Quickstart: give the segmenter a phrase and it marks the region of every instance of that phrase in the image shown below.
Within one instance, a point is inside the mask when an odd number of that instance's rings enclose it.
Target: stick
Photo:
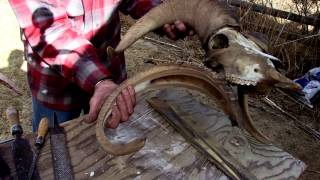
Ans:
[[[143,39],[151,41],[155,43],[162,44],[160,45],[165,45],[179,50],[181,51],[185,50],[184,49],[180,47],[173,44],[164,42],[159,40],[157,40],[153,38],[145,36],[144,38],[143,36]],[[123,33],[127,32],[127,30],[121,30],[121,33]]]
[[[309,25],[318,26],[320,25],[320,20],[316,17],[307,16],[303,16],[293,13],[280,10],[271,8],[265,6],[259,5],[241,0],[228,0],[229,4],[234,6],[248,9],[252,9],[252,11],[277,17],[290,20],[296,22]]]
[[[168,60],[157,59],[149,57],[146,57],[144,61],[144,63],[148,63],[156,65],[157,63],[155,62],[166,63],[174,63],[172,61]]]
[[[275,45],[274,47],[276,47],[288,44],[303,40],[310,39],[311,38],[320,36],[320,33],[318,33],[316,34],[307,36],[294,40],[290,41]]]
[[[301,106],[302,106],[307,110],[313,113],[315,113],[315,110],[314,110],[309,106],[294,98],[283,91],[277,88],[276,87],[276,91],[279,92],[284,95],[288,97],[293,101],[296,103],[297,103]]]
[[[267,97],[266,97],[262,100],[270,106],[273,107],[277,109],[284,114],[293,120],[294,120],[294,121],[297,126],[298,127],[306,133],[310,135],[319,140],[320,140],[320,133],[304,124],[299,121],[296,117],[285,111],[275,103]]]
[[[320,174],[320,171],[310,170],[307,169],[306,172],[314,173],[319,174]]]
[[[158,40],[148,37],[144,37],[145,40],[148,40],[159,44],[168,46],[174,48],[178,49],[179,50],[183,51],[184,49],[180,47],[170,43],[168,43]]]

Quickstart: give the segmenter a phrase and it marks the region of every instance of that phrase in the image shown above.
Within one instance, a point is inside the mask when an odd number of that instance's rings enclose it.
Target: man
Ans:
[[[89,112],[85,121],[89,123],[95,121],[102,105],[105,100],[112,92],[126,77],[124,55],[120,54],[110,59],[107,55],[105,49],[110,46],[115,47],[120,40],[120,22],[118,12],[120,9],[124,14],[128,14],[135,18],[139,18],[153,7],[160,4],[161,0],[55,0],[48,0],[44,1],[36,0],[9,0],[17,18],[23,33],[26,57],[28,62],[28,81],[32,94],[32,99],[33,115],[32,119],[33,131],[36,131],[40,120],[44,116],[51,120],[56,116],[59,123],[78,117],[82,111]],[[107,126],[111,128],[116,128],[120,122],[127,121],[134,108],[135,102],[135,93],[133,87],[128,87],[117,97],[117,101],[112,111],[112,117]],[[174,25],[164,25],[164,30],[171,39],[177,39],[176,33],[183,33],[187,32],[186,26],[181,22],[177,21]]]

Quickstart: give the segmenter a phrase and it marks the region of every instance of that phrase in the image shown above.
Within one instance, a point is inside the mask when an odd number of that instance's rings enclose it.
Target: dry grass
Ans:
[[[287,74],[292,78],[298,77],[312,67],[320,66],[318,45],[319,45],[318,37],[308,38],[310,46],[305,46],[306,40],[301,40],[289,43],[288,38],[290,34],[293,34],[302,36],[316,34],[310,28],[306,31],[302,29],[300,24],[290,22],[268,16],[264,16],[243,10],[240,13],[244,29],[260,32],[267,34],[270,40],[270,49],[273,54],[284,61]],[[4,114],[6,106],[13,105],[18,108],[21,112],[22,125],[26,132],[31,132],[31,97],[26,82],[26,73],[20,69],[23,60],[22,49],[22,45],[19,35],[19,29],[14,16],[7,0],[0,0],[0,16],[6,18],[0,18],[0,54],[0,71],[15,81],[20,89],[26,93],[21,97],[16,97],[6,88],[0,85],[0,89],[1,93],[0,98],[0,140],[6,139],[10,137],[9,130],[9,124],[6,119]],[[274,140],[277,146],[283,148],[309,165],[310,170],[320,171],[320,158],[317,152],[320,147],[320,143],[306,135],[294,126],[293,122],[280,116],[278,112],[261,104],[259,108],[251,106],[252,112],[256,121],[257,127]],[[152,66],[143,62],[149,59],[170,60],[170,61],[181,60],[199,62],[203,57],[203,53],[197,37],[191,37],[183,41],[173,42],[155,35],[151,34],[152,38],[157,39],[180,46],[183,50],[171,48],[148,41],[139,41],[131,48],[126,52],[128,72],[130,76],[150,66]],[[272,97],[289,110],[306,124],[312,125],[314,118],[302,108],[291,102],[290,107],[288,102],[282,103],[284,98],[275,93]],[[299,13],[300,10],[296,10],[296,6],[289,0],[275,0],[271,1],[261,0],[260,3],[276,8]],[[315,173],[305,173],[302,179],[320,179]],[[122,23],[124,28],[128,28],[134,22],[127,19]],[[316,13],[316,8],[310,7],[310,11],[308,15]],[[274,29],[283,29],[280,33]],[[282,43],[283,45],[275,46]]]
[[[26,79],[26,72],[22,70],[23,64],[23,47],[22,43],[20,39],[20,33],[17,21],[11,8],[7,0],[0,0],[0,17],[1,15],[0,24],[0,66],[0,72],[4,74],[15,82],[19,88],[23,93],[23,95],[19,97],[15,96],[12,92],[2,85],[0,85],[0,140],[7,139],[11,137],[10,132],[10,124],[6,118],[5,111],[8,106],[13,106],[17,108],[20,112],[20,116],[23,128],[26,133],[31,132],[31,100],[29,91],[27,86]]]
[[[294,79],[301,76],[309,70],[315,67],[320,67],[320,31],[312,26],[308,26],[295,22],[284,19],[276,18],[272,16],[260,14],[252,11],[253,10],[240,9],[239,13],[242,25],[245,30],[260,32],[268,36],[269,42],[269,50],[272,54],[281,59],[284,65],[284,71],[288,77]],[[318,1],[296,0],[292,0],[290,4],[286,1],[277,1],[251,0],[256,3],[268,7],[272,7],[301,15],[306,16],[320,17],[320,4]],[[312,120],[315,121],[320,118],[320,108],[317,108],[312,111]],[[301,110],[305,110],[305,108],[301,108]]]
[[[292,78],[298,77],[313,67],[320,66],[318,50],[318,39],[317,37],[291,42],[287,38],[292,34],[302,36],[317,34],[310,29],[307,32],[301,28],[300,24],[287,21],[269,16],[258,14],[251,12],[241,11],[240,13],[242,20],[241,22],[245,30],[252,31],[261,32],[267,35],[270,40],[270,49],[272,53],[284,62],[284,68],[288,76]],[[320,171],[320,158],[317,152],[320,147],[320,142],[306,134],[294,124],[292,120],[282,115],[279,111],[267,106],[257,99],[251,99],[250,108],[255,123],[260,130],[265,134],[270,137],[275,144],[305,162],[309,166],[306,172],[302,175],[301,179],[320,179],[320,175],[312,171]],[[145,41],[138,41],[134,47],[128,49],[126,53],[130,75],[139,70],[147,65],[142,62],[147,59],[172,60],[177,60],[198,61],[203,59],[203,53],[195,36],[184,41],[172,42],[162,38],[160,40],[180,46],[185,51],[177,51],[176,49]],[[301,106],[276,92],[272,92],[269,97],[287,111],[291,113],[308,126],[313,127],[316,119],[319,118],[319,111],[309,111],[303,106]],[[274,5],[279,9],[287,10],[293,12],[300,13],[294,10],[294,5],[289,6],[287,1],[276,1],[278,2],[284,2],[285,7],[281,6],[281,3]],[[124,27],[130,27],[131,23],[126,17]],[[159,37],[149,34],[148,36],[158,39]],[[284,29],[281,31],[276,31],[275,29]],[[309,42],[309,46],[304,44]],[[297,40],[292,37],[291,40]]]
[[[276,56],[283,61],[288,76],[292,78],[296,78],[312,68],[320,66],[319,47],[320,33],[311,26],[305,26],[301,24],[283,19],[277,18],[271,16],[259,14],[254,12],[242,9],[239,13],[241,17],[241,22],[245,30],[261,32],[267,35],[270,41],[269,47],[271,52]],[[319,15],[319,3],[303,0],[292,0],[292,2],[284,1],[253,0],[257,3],[268,7],[272,7],[305,16],[315,16]]]

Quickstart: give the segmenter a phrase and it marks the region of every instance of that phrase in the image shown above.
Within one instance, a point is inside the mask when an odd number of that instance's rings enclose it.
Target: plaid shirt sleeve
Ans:
[[[162,1],[160,0],[124,0],[121,5],[120,8],[121,12],[127,15],[128,14],[135,19],[137,19],[141,17],[151,9],[156,6],[160,4],[161,4]]]
[[[10,2],[28,43],[32,48],[33,52],[35,53],[43,59],[43,67],[48,66],[53,69],[61,75],[69,80],[78,84],[81,88],[90,93],[94,92],[94,86],[99,80],[110,77],[110,72],[99,60],[96,50],[91,43],[84,37],[79,34],[73,27],[72,21],[70,21],[64,5],[50,4],[49,1],[29,0],[10,0]],[[63,0],[58,2],[63,3]]]

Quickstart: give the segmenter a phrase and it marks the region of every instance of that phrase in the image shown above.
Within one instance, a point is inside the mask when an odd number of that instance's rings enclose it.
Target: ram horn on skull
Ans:
[[[226,78],[231,83],[247,86],[274,86],[296,90],[300,87],[292,81],[275,70],[273,61],[279,61],[278,59],[268,54],[264,51],[265,47],[262,42],[251,36],[247,36],[242,33],[238,20],[231,8],[227,5],[226,1],[212,0],[169,0],[150,11],[135,24],[130,28],[117,47],[115,52],[122,52],[140,38],[149,32],[161,27],[165,24],[172,23],[177,20],[181,20],[196,31],[206,53],[207,59],[207,64],[215,62],[223,66]],[[217,97],[226,95],[222,93],[217,95],[218,91],[213,90],[217,88],[217,82],[213,82],[208,76],[201,73],[192,74],[190,69],[185,69],[181,72],[174,68],[171,73],[170,66],[168,71],[159,67],[147,72],[139,75],[128,80],[127,83],[136,85],[136,89],[175,85],[179,84],[187,87],[198,88],[198,84],[204,80],[211,85],[202,86],[204,91],[211,95]],[[128,143],[118,144],[111,143],[105,136],[104,131],[104,127],[106,119],[110,114],[110,109],[114,99],[110,98],[104,105],[97,121],[97,138],[105,150],[111,154],[122,155],[136,151],[144,145],[144,140],[135,140]],[[219,103],[225,104],[222,107],[229,116],[237,121],[241,127],[246,129],[259,140],[263,141],[267,140],[259,131],[254,128],[248,110],[246,97],[242,96],[242,109],[234,109],[240,104],[229,104],[227,99],[219,98]],[[177,79],[172,79],[178,74],[182,76],[193,76],[186,78],[181,78],[181,82]],[[154,81],[165,77],[166,81]],[[122,90],[118,88],[114,95],[116,95]],[[241,112],[242,115],[236,116],[233,115]],[[125,87],[126,83],[121,86]],[[173,74],[175,76],[168,76]],[[183,80],[187,81],[182,83]]]
[[[255,86],[266,84],[270,86],[277,85],[275,86],[296,90],[301,88],[298,85],[275,70],[272,61],[279,61],[278,59],[264,52],[262,48],[251,37],[247,37],[242,34],[238,19],[234,11],[227,5],[226,1],[212,0],[168,0],[159,6],[153,9],[133,25],[125,35],[117,47],[116,52],[123,51],[140,38],[149,32],[161,27],[165,24],[172,23],[177,20],[181,20],[196,31],[208,58],[207,61],[213,64],[221,64],[224,68],[227,80],[232,83],[240,85],[251,85]]]

